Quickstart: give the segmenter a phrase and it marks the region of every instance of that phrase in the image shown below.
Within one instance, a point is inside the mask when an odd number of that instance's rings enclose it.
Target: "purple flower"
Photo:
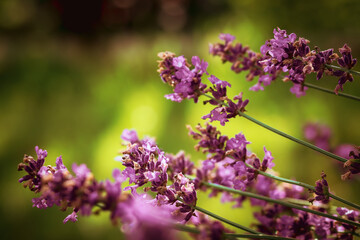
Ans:
[[[129,142],[133,144],[134,143],[138,142],[139,140],[137,133],[135,130],[131,130],[125,129],[122,134],[121,137],[124,140]]]
[[[219,85],[225,88],[225,87],[229,86],[227,87],[231,87],[231,84],[226,81],[223,81],[219,79],[213,75],[212,75],[208,78],[211,83],[215,85]]]
[[[327,181],[325,180],[326,174],[323,172],[322,171],[321,177],[322,179],[316,181],[315,190],[315,195],[316,195],[315,199],[316,201],[320,201],[323,203],[328,203],[329,201],[329,187]]]
[[[70,220],[70,221],[75,222],[77,221],[77,213],[74,211],[66,217],[63,221],[64,224]]]
[[[210,120],[210,122],[217,121],[219,121],[222,126],[224,126],[226,121],[227,123],[229,120],[227,118],[226,108],[224,107],[218,107],[214,109],[210,112],[211,113],[202,117],[202,119],[205,119],[209,118]]]
[[[304,127],[304,135],[306,139],[307,140],[314,144],[318,147],[328,151],[330,150],[330,142],[331,132],[330,128],[324,125],[319,124],[315,123],[307,123]]]
[[[296,84],[294,83],[293,87],[290,88],[290,92],[296,95],[296,97],[300,97],[305,95],[306,93],[305,91],[309,88],[305,86],[303,86],[300,84]]]
[[[266,42],[261,48],[261,53],[264,55],[268,54],[273,58],[277,59],[278,62],[281,62],[284,58],[293,57],[288,55],[289,51],[288,51],[292,43],[294,43],[296,36],[293,32],[288,36],[285,30],[282,30],[279,28],[273,30],[274,35],[274,39],[270,39],[272,40]]]
[[[37,145],[35,148],[35,149],[37,156],[38,160],[43,159],[45,159],[47,156],[47,151],[45,150],[40,149]]]
[[[195,68],[194,69],[195,72],[201,74],[201,75],[205,73],[208,74],[207,70],[208,64],[206,61],[202,60],[197,56],[193,56],[191,60],[193,65],[194,65]]]
[[[225,41],[225,44],[227,44],[233,41],[234,39],[235,41],[235,36],[234,36],[230,34],[225,33],[221,33],[219,36],[219,39]]]
[[[207,72],[208,63],[196,56],[192,56],[192,62],[193,66],[187,62],[187,61],[183,56],[175,57],[175,54],[169,53],[162,53],[158,55],[162,60],[159,61],[159,67],[158,71],[163,81],[167,83],[173,87],[174,93],[165,96],[166,98],[176,102],[180,102],[185,99],[193,99],[195,103],[198,101],[198,97],[204,93],[207,86],[202,83],[202,75]]]
[[[89,169],[87,168],[86,164],[77,165],[75,162],[72,166],[72,169],[78,179],[86,179],[89,175],[91,173]]]
[[[186,58],[185,60],[184,56],[178,56],[180,57],[175,57],[172,59],[173,63],[173,65],[176,69],[180,69],[184,67],[186,67]]]
[[[271,161],[275,158],[273,158],[270,151],[267,151],[265,147],[264,148],[265,155],[262,163],[260,169],[262,171],[266,171],[267,168],[271,169],[275,164]]]
[[[232,138],[227,141],[226,149],[237,149],[241,147],[247,147],[245,146],[249,144],[252,142],[247,141],[244,135],[245,134],[240,133],[235,135],[235,138]]]
[[[233,98],[236,102],[237,99],[237,103],[233,102],[232,100],[228,99],[228,107],[226,107],[227,117],[228,118],[232,118],[238,115],[240,110],[240,112],[244,112],[246,111],[245,108],[249,102],[249,100],[248,99],[244,100],[242,98],[243,93],[242,92]]]
[[[183,98],[179,95],[181,94],[175,93],[171,93],[173,94],[169,94],[165,95],[165,98],[172,101],[178,102],[182,102]]]
[[[357,61],[357,60],[352,57],[351,52],[351,48],[344,44],[343,48],[339,48],[339,51],[342,55],[342,57],[338,59],[338,64],[342,67],[348,69],[352,69],[355,65]],[[336,76],[340,77],[338,81],[338,84],[335,89],[335,93],[337,94],[340,89],[343,90],[343,84],[344,84],[348,81],[352,82],[353,81],[353,77],[351,73],[339,70],[332,73]]]
[[[180,173],[184,174],[188,174],[191,175],[194,168],[194,163],[190,161],[191,160],[187,157],[185,157],[185,153],[182,151],[179,152],[179,153],[175,155],[175,156],[171,154],[167,154],[166,156],[169,160],[168,162],[169,168],[171,172],[172,173],[171,178],[176,174]]]

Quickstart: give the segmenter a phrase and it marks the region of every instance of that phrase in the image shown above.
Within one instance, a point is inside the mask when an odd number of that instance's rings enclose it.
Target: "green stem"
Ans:
[[[293,238],[287,238],[278,236],[274,236],[263,234],[246,234],[228,233],[223,233],[223,235],[226,239],[227,237],[236,238],[240,238],[259,239],[265,239],[282,240],[286,240],[295,239]],[[177,230],[191,233],[198,234],[200,233],[200,230],[196,228],[180,224],[177,224],[173,226]]]
[[[353,74],[360,75],[360,72],[350,69],[343,68],[338,66],[327,64],[325,64],[326,67],[330,69],[332,68],[335,69],[339,70]]]
[[[324,150],[314,145],[302,140],[287,134],[276,129],[266,124],[259,121],[244,113],[240,111],[238,111],[238,114],[251,121],[279,135],[298,143],[311,149],[330,157],[335,159],[341,162],[345,162],[344,163],[348,160],[329,152]]]
[[[261,233],[249,228],[236,223],[229,220],[211,212],[207,210],[197,206],[189,206],[196,210],[214,218],[218,220],[228,224],[232,226],[240,229],[250,233],[257,234],[261,234]]]
[[[225,233],[227,234],[223,234],[226,236],[238,238],[256,239],[267,239],[282,240],[295,239],[293,238],[289,238],[277,236],[274,236],[262,234],[253,235],[247,234],[246,234],[228,233]]]
[[[302,211],[311,213],[320,216],[335,220],[341,222],[349,224],[358,227],[360,227],[360,223],[334,216],[325,213],[302,207],[296,204],[294,204],[280,200],[271,198],[253,193],[241,191],[242,190],[237,190],[217,184],[206,182],[200,182],[204,185],[221,190],[240,195],[252,198],[254,198],[268,202],[282,205],[290,208],[294,208]]]
[[[240,111],[238,111],[238,115],[242,116],[258,125],[259,125],[275,133],[288,139],[298,143],[309,148],[328,156],[344,163],[348,161],[347,159],[343,158],[332,153],[324,150],[309,143],[300,139],[294,137],[274,128],[266,124],[259,121],[244,113]],[[229,107],[229,105],[223,101],[216,99],[213,97],[207,94],[203,94],[203,95],[216,101],[221,105],[228,107]]]
[[[303,85],[308,87],[311,88],[318,90],[335,95],[337,95],[341,96],[355,100],[356,100],[360,101],[360,97],[355,96],[348,94],[340,92],[337,93],[337,94],[332,90],[315,85],[308,83],[304,83]]]
[[[191,233],[198,234],[200,233],[200,230],[196,228],[191,227],[181,224],[175,224],[173,227],[177,230]]]
[[[295,185],[301,186],[310,190],[315,191],[315,187],[311,185],[301,182],[277,176],[272,175],[268,173],[258,170],[254,168],[250,165],[246,163],[245,163],[247,167],[251,168],[255,170],[260,174],[267,177],[283,182],[284,182]],[[357,209],[360,210],[360,206],[354,203],[348,201],[344,199],[333,194],[329,193],[329,197],[330,197],[347,205]]]

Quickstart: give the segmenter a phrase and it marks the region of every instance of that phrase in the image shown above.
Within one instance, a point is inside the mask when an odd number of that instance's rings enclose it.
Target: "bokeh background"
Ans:
[[[257,51],[266,39],[272,38],[272,30],[278,26],[310,40],[310,44],[325,49],[332,47],[336,49],[346,43],[352,48],[354,57],[360,57],[360,1],[321,1],[177,0],[0,0],[0,165],[1,176],[0,225],[2,239],[121,239],[122,235],[117,228],[111,225],[107,213],[96,217],[81,217],[77,223],[62,224],[62,220],[68,213],[60,212],[58,208],[43,210],[32,208],[31,200],[33,193],[26,190],[16,181],[23,175],[15,170],[24,153],[35,155],[34,145],[48,150],[48,164],[54,164],[56,156],[62,155],[65,163],[69,168],[72,163],[86,163],[98,179],[111,178],[112,169],[121,165],[113,159],[122,147],[120,138],[123,128],[135,128],[141,136],[153,136],[164,150],[173,154],[184,149],[196,163],[205,156],[193,150],[195,142],[187,136],[186,124],[196,125],[211,108],[190,101],[179,104],[167,100],[162,96],[170,92],[170,88],[162,83],[156,71],[157,52],[168,50],[187,57],[198,55],[210,63],[209,72],[233,84],[231,95],[243,91],[245,97],[250,99],[248,114],[272,126],[303,139],[302,127],[308,121],[319,122],[330,126],[333,134],[332,144],[351,143],[359,145],[359,103],[354,101],[315,91],[310,89],[306,96],[298,99],[288,91],[291,85],[278,81],[261,92],[247,91],[255,82],[246,82],[243,75],[236,75],[229,70],[231,66],[221,64],[220,60],[208,54],[208,42],[217,42],[219,33],[225,32],[235,35],[239,41]],[[244,119],[238,118],[219,129],[231,137],[242,131],[251,143],[250,148],[262,158],[264,145],[272,152],[275,159],[275,170],[280,172],[282,176],[314,184],[323,169],[328,175],[332,191],[359,204],[359,181],[345,182],[340,181],[341,171],[335,161],[273,134]],[[220,204],[218,199],[209,199],[206,194],[200,194],[199,205],[248,226],[254,221],[249,204],[245,204],[244,209],[231,209],[232,204]],[[360,78],[355,76],[355,82],[345,84],[345,92],[360,96]],[[327,77],[318,82],[313,78],[308,78],[309,82],[333,89],[338,80]]]

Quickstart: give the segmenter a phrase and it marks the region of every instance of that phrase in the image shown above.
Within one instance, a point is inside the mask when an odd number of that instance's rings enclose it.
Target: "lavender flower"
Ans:
[[[315,200],[326,204],[327,203],[329,202],[329,187],[328,183],[325,179],[326,175],[324,172],[322,172],[321,177],[322,179],[316,181],[315,190],[315,196],[316,194]]]
[[[127,188],[136,193],[136,189],[150,182],[150,186],[145,189],[156,193],[157,204],[161,205],[165,205],[177,203],[179,208],[174,212],[174,216],[180,213],[187,213],[183,220],[188,221],[192,216],[194,210],[189,206],[196,206],[197,197],[194,185],[183,175],[182,170],[186,167],[180,164],[181,172],[176,172],[180,170],[172,158],[172,167],[171,179],[174,183],[168,186],[169,176],[167,173],[170,161],[166,154],[157,146],[153,140],[145,138],[131,145],[128,145],[126,150],[122,152],[123,154],[122,164],[126,167],[125,172],[129,177],[129,183],[134,183],[136,184]],[[179,59],[178,66],[182,66],[181,59]],[[183,200],[184,203],[177,202],[179,198]],[[125,141],[128,138],[124,138]],[[190,166],[188,162],[187,166]]]
[[[193,99],[196,103],[200,95],[204,93],[205,88],[207,87],[201,80],[202,75],[208,71],[206,71],[208,63],[195,56],[192,59],[192,65],[188,63],[186,59],[183,56],[175,57],[175,54],[168,52],[158,54],[161,59],[159,62],[159,67],[158,71],[163,81],[167,83],[173,87],[174,93],[165,96],[166,98],[176,102],[180,102],[185,99]],[[194,67],[191,70],[190,67]]]
[[[349,179],[351,175],[360,173],[360,163],[358,162],[352,161],[352,159],[356,159],[359,160],[360,158],[360,146],[357,146],[355,150],[350,152],[349,155],[349,159],[348,161],[344,163],[344,167],[349,169],[348,170],[345,174],[344,174],[340,177],[344,180]]]
[[[166,98],[176,102],[180,102],[185,99],[194,99],[194,103],[198,101],[199,96],[204,95],[210,92],[213,98],[203,102],[205,103],[209,103],[216,106],[211,112],[203,117],[203,119],[209,118],[211,122],[214,121],[219,121],[221,125],[225,125],[225,123],[229,121],[228,119],[237,116],[239,112],[244,112],[249,100],[242,100],[242,93],[237,96],[232,100],[227,97],[227,87],[232,87],[228,82],[220,80],[216,76],[212,75],[207,79],[214,85],[208,89],[206,85],[202,83],[202,77],[204,73],[208,74],[206,70],[209,64],[194,55],[192,58],[192,65],[188,63],[186,59],[183,56],[177,57],[173,53],[165,52],[158,55],[162,60],[159,61],[158,70],[163,81],[173,87],[174,93],[165,96]]]
[[[215,56],[220,56],[223,62],[232,62],[231,68],[234,72],[239,73],[245,71],[249,71],[245,79],[251,81],[257,76],[259,77],[258,82],[249,89],[253,91],[264,90],[264,86],[268,85],[283,73],[288,74],[283,77],[283,81],[292,81],[294,85],[289,91],[298,97],[304,96],[307,88],[304,84],[306,76],[311,73],[316,73],[318,81],[323,75],[323,74],[340,77],[337,85],[334,91],[337,94],[339,90],[343,90],[343,85],[348,81],[353,81],[353,76],[348,71],[338,70],[334,71],[330,65],[337,59],[339,66],[348,70],[352,69],[356,63],[356,59],[352,57],[350,48],[345,44],[339,51],[343,57],[340,57],[330,49],[322,51],[317,47],[313,50],[310,49],[308,40],[304,38],[297,38],[295,33],[287,34],[286,31],[276,27],[273,32],[275,37],[266,41],[264,45],[260,47],[260,53],[256,53],[238,43],[233,44],[235,37],[223,34],[218,37],[226,43],[218,43],[210,45],[210,53]]]
[[[340,66],[349,70],[353,68],[355,65],[358,59],[354,59],[351,54],[351,48],[344,44],[343,48],[339,48],[339,51],[342,55],[342,57],[338,59],[338,63]],[[338,81],[338,84],[335,89],[335,93],[338,93],[339,90],[343,90],[343,84],[344,84],[348,81],[352,82],[353,81],[353,77],[351,73],[339,70],[334,72],[334,75],[340,77]]]

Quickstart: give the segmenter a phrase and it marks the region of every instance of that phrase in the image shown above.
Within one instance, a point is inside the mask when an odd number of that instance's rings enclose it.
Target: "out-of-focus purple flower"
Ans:
[[[286,215],[281,216],[283,217],[277,219],[276,226],[276,228],[279,232],[279,236],[286,237],[292,237],[294,233],[293,232],[294,217]]]
[[[69,221],[75,222],[78,221],[77,217],[77,213],[74,211],[66,217],[63,221],[64,224]]]
[[[131,130],[125,129],[122,134],[121,137],[124,141],[127,141],[133,144],[134,143],[138,142],[139,140],[137,133],[135,130]]]
[[[270,169],[274,166],[276,165],[271,161],[275,158],[273,158],[270,151],[267,151],[265,147],[264,148],[265,155],[262,163],[260,169],[261,171],[265,171],[269,168]]]
[[[89,169],[87,168],[86,164],[77,165],[75,162],[72,166],[72,169],[78,179],[86,179],[89,174],[91,173]]]
[[[349,157],[350,152],[356,152],[357,150],[355,146],[350,144],[340,144],[335,148],[334,153],[339,156],[346,159],[350,159],[350,155]]]
[[[227,33],[222,33],[219,35],[219,39],[225,41],[225,44],[232,42],[234,39],[235,41],[235,36],[232,35]]]
[[[290,92],[294,94],[299,98],[299,97],[304,96],[306,95],[306,91],[308,88],[309,87],[303,86],[300,84],[293,84],[293,87],[290,88]]]
[[[208,63],[206,61],[202,60],[197,56],[193,56],[191,60],[193,65],[195,68],[194,67],[194,72],[201,74],[201,75],[205,73],[208,75],[207,69],[208,65]]]
[[[208,78],[211,83],[215,85],[221,85],[223,87],[231,87],[231,84],[226,81],[223,81],[217,78],[216,76],[212,75]]]
[[[23,159],[23,163],[18,164],[18,171],[20,171],[25,170],[28,174],[19,179],[20,183],[24,182],[24,186],[29,188],[32,191],[39,192],[41,189],[41,177],[40,173],[44,173],[44,170],[46,173],[46,171],[43,167],[45,159],[47,155],[47,151],[41,149],[37,146],[36,145],[35,149],[37,156],[38,157],[36,161],[31,156],[25,155]]]
[[[329,127],[325,125],[323,125],[316,123],[307,123],[304,127],[303,129],[305,138],[312,143],[318,147],[323,149],[327,151],[330,151],[330,145],[331,131]]]
[[[157,206],[153,204],[145,198],[141,197],[135,197],[134,199],[118,206],[119,214],[121,217],[123,225],[122,224],[122,229],[125,233],[128,239],[141,240],[158,240],[177,239],[176,236],[175,231],[171,226],[176,223],[171,215],[172,209],[166,206]]]
[[[194,168],[194,163],[190,161],[190,159],[189,158],[185,156],[185,152],[183,151],[181,151],[175,155],[169,154],[168,154],[165,156],[169,159],[168,163],[170,172],[171,172],[171,176],[169,177],[173,178],[175,174],[181,173],[185,175],[186,174],[191,175]]]
[[[185,60],[184,56],[178,56],[180,57],[175,57],[172,59],[173,63],[173,66],[177,69],[183,69],[181,68],[186,67],[186,58]]]

